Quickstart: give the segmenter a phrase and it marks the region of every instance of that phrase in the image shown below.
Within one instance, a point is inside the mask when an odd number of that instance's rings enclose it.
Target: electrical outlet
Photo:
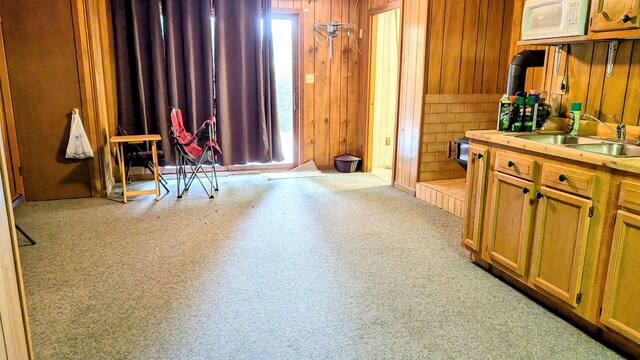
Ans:
[[[390,137],[386,137],[385,140],[385,145],[390,145],[391,143],[391,139]]]
[[[310,84],[314,84],[315,80],[315,75],[313,74],[306,74],[305,79],[305,83]]]
[[[555,77],[555,94],[561,95],[565,95],[566,93],[566,89],[565,76],[560,75]]]

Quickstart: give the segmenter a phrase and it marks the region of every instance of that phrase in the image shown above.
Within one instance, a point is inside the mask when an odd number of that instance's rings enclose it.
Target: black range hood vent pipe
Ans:
[[[525,50],[516,55],[512,60],[509,67],[507,82],[506,94],[510,96],[515,95],[517,92],[524,91],[524,87],[526,78],[526,72],[529,67],[540,67],[544,66],[546,53],[545,50]]]

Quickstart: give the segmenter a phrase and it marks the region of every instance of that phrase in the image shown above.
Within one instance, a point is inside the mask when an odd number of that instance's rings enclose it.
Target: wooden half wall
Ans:
[[[395,185],[410,193],[415,192],[416,182],[437,179],[449,179],[463,176],[453,162],[447,159],[447,142],[463,135],[466,129],[494,129],[496,121],[492,113],[497,114],[497,102],[494,110],[492,104],[498,95],[504,92],[510,55],[514,4],[513,0],[454,0],[426,1],[404,1],[404,16],[398,145]]]

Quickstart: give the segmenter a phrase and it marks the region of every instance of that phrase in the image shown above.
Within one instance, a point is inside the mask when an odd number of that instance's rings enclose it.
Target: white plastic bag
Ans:
[[[85,132],[79,114],[75,113],[72,113],[72,119],[70,131],[69,141],[66,152],[66,158],[71,159],[85,159],[94,157],[93,151]]]

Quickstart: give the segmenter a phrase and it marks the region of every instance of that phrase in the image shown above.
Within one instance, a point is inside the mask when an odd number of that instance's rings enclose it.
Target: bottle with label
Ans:
[[[525,114],[526,100],[526,93],[522,92],[517,94],[515,101],[514,111],[515,119],[511,119],[510,124],[510,132],[518,132],[522,131],[524,114]]]
[[[569,118],[569,123],[567,129],[571,136],[577,136],[578,134],[578,129],[579,123],[581,116],[581,103],[571,103],[570,113]]]
[[[512,104],[509,97],[505,94],[501,99],[499,103],[498,126],[498,131],[507,131],[509,126],[509,118]]]
[[[534,128],[534,108],[536,104],[536,100],[534,96],[530,96],[526,98],[525,107],[521,131],[528,132],[532,132]]]

